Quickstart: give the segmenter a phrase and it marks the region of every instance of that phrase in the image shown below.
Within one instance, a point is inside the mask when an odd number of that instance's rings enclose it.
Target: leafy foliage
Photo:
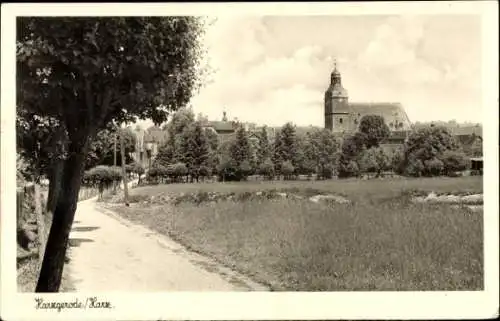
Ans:
[[[27,180],[39,179],[43,175],[48,176],[51,169],[58,160],[63,160],[65,157],[66,132],[60,121],[52,117],[47,117],[41,116],[22,108],[17,108],[16,126],[17,150],[25,165],[22,173]]]
[[[383,117],[378,115],[367,115],[362,117],[359,127],[359,132],[365,134],[366,140],[366,147],[369,148],[374,147],[378,147],[381,142],[389,137],[390,133],[389,128],[385,122]]]
[[[445,154],[451,151],[459,152],[459,145],[456,140],[445,127],[430,126],[414,130],[409,136],[404,145],[404,156],[402,160],[401,166],[404,170],[405,174],[410,176],[433,175],[438,172],[439,164],[434,160],[438,159],[442,161]],[[446,162],[443,163],[446,171]]]
[[[291,161],[284,161],[281,166],[281,172],[285,179],[291,179],[295,169]]]
[[[181,140],[181,155],[180,157],[183,163],[187,165],[188,173],[193,177],[199,178],[200,169],[202,168],[208,169],[209,159],[210,154],[209,143],[204,131],[199,122],[196,122],[190,126],[185,128],[180,138]]]
[[[259,133],[258,138],[257,156],[258,162],[259,160],[258,165],[262,164],[271,157],[272,153],[271,144],[270,144],[268,135],[267,128],[268,127],[264,126]]]
[[[272,179],[274,176],[274,165],[270,158],[267,158],[260,164],[259,169],[259,174],[264,176],[264,177],[268,179]]]
[[[308,135],[307,146],[307,155],[311,165],[316,169],[322,178],[331,178],[333,173],[333,169],[336,165],[338,158],[338,154],[340,145],[333,133],[326,129],[314,131]]]
[[[372,147],[367,150],[363,152],[362,156],[359,162],[361,172],[374,172],[379,176],[382,172],[390,167],[390,159],[386,152],[383,148],[379,147]]]
[[[281,165],[288,160],[292,165],[297,164],[297,143],[295,126],[291,123],[286,123],[281,129],[275,138],[274,149],[274,157],[273,161],[275,165],[275,168],[278,173],[282,173]]]
[[[109,166],[114,165],[114,159],[115,137],[116,139],[116,165],[120,167],[122,162],[121,157],[120,133],[124,135],[125,156],[126,157],[125,164],[132,164],[132,159],[131,154],[136,151],[136,136],[129,127],[121,131],[115,128],[111,129],[105,129],[98,132],[95,138],[90,145],[89,151],[86,160],[86,168],[90,168],[99,165],[107,165]]]
[[[448,175],[452,174],[455,172],[462,171],[469,168],[470,164],[469,160],[463,152],[454,150],[447,150],[441,155],[441,159],[443,163],[444,168]]]
[[[60,185],[51,188],[61,190],[54,213],[54,222],[58,223],[52,225],[36,291],[56,292],[59,288],[67,242],[72,223],[89,145],[98,132],[108,127],[137,119],[151,119],[157,124],[164,122],[170,112],[186,105],[199,84],[199,66],[201,51],[199,39],[204,24],[198,17],[22,17],[17,19],[16,85],[18,89],[16,107],[28,115],[34,115],[46,121],[58,122],[58,134],[51,139],[59,143],[46,146],[64,146],[65,153],[56,152],[56,155],[65,155]],[[25,144],[26,155],[38,154],[27,146],[40,146],[40,140],[36,138],[37,144]],[[38,134],[41,130],[33,130]]]

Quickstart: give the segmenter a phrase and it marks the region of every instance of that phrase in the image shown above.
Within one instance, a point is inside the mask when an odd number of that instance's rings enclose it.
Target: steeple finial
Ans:
[[[334,63],[334,70],[337,70],[337,60],[335,57],[333,61]]]

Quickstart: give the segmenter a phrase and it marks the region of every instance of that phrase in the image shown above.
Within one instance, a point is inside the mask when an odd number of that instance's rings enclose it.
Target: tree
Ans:
[[[341,152],[339,157],[338,162],[337,168],[338,176],[342,178],[353,176],[358,176],[360,168],[359,163],[361,157],[366,149],[366,144],[367,139],[365,134],[361,132],[356,132],[356,133],[345,138],[342,144]]]
[[[437,158],[443,161],[442,156],[447,151],[459,151],[459,144],[446,128],[441,126],[430,126],[416,129],[409,136],[404,145],[404,156],[401,165],[401,167],[407,175],[414,176],[418,173],[418,175],[429,175],[424,164]]]
[[[114,165],[114,153],[115,135],[119,135],[118,131],[115,127],[111,129],[105,129],[98,132],[95,138],[90,145],[88,155],[87,155],[85,167],[88,169],[100,165],[106,165],[110,166]],[[129,127],[123,131],[124,137],[125,153],[126,157],[125,164],[130,164],[134,161],[130,155],[136,151],[136,136]],[[118,139],[117,137],[116,152],[116,165],[120,167],[122,162],[121,157],[121,144],[118,143]]]
[[[181,108],[174,113],[169,121],[164,128],[168,134],[168,139],[159,147],[155,162],[156,161],[164,166],[178,162],[183,162],[185,156],[184,154],[185,150],[182,145],[183,136],[186,129],[191,127],[195,122],[195,115],[191,108]]]
[[[48,216],[52,216],[54,211],[59,190],[58,188],[62,173],[62,163],[66,156],[67,138],[67,134],[62,122],[53,117],[48,117],[40,116],[29,110],[17,107],[16,124],[17,151],[25,165],[22,173],[23,179],[34,182],[36,185],[44,175],[49,179],[49,191],[46,204],[46,211]]]
[[[320,177],[324,179],[331,178],[333,174],[333,169],[336,165],[339,148],[339,144],[333,133],[327,129],[313,131],[309,136],[308,143],[309,146],[307,150],[309,159],[314,163]]]
[[[359,127],[359,132],[365,134],[366,138],[366,147],[369,148],[374,147],[378,147],[381,142],[389,137],[390,133],[389,128],[385,122],[383,117],[378,115],[367,115],[362,117]]]
[[[165,121],[169,112],[187,104],[193,91],[198,85],[198,67],[201,52],[199,38],[203,26],[200,19],[192,17],[23,17],[17,20],[17,107],[41,117],[51,117],[61,123],[67,134],[67,155],[62,164],[62,176],[58,183],[60,192],[57,198],[53,218],[38,282],[35,292],[57,292],[60,284],[68,238],[74,218],[82,176],[90,143],[99,131],[106,128],[111,124],[117,125],[125,122],[149,118],[158,124]]]
[[[368,172],[368,173],[372,172],[376,173],[376,177],[379,177],[381,174],[381,172],[389,167],[389,158],[385,151],[380,147],[373,147],[363,152],[362,156],[359,163],[361,172]]]
[[[174,161],[174,144],[171,143],[170,139],[168,139],[165,143],[159,146],[157,154],[153,163],[156,164],[160,164],[164,166],[166,166],[173,163]]]
[[[261,130],[258,135],[258,143],[257,154],[257,158],[259,162],[258,165],[260,166],[263,162],[271,157],[271,146],[270,144],[266,126],[263,126]]]
[[[289,122],[284,125],[276,136],[274,146],[274,160],[275,167],[278,173],[281,173],[281,166],[283,162],[290,161],[293,166],[297,159],[297,142],[295,128],[293,124]]]
[[[200,122],[196,122],[183,130],[181,138],[181,158],[183,162],[187,167],[192,180],[194,179],[198,180],[201,167],[208,167],[209,156],[209,143]]]
[[[208,163],[207,165],[210,170],[211,175],[212,174],[217,172],[218,157],[219,141],[217,134],[213,129],[209,128],[205,128],[205,135],[206,135],[209,147],[209,152]]]
[[[244,161],[248,161],[250,157],[250,145],[245,128],[240,125],[236,131],[236,135],[234,140],[230,146],[229,150],[231,159],[235,162],[236,166],[240,166]]]

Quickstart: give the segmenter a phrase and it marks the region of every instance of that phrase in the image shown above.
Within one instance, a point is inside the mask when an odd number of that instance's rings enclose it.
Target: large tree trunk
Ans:
[[[69,147],[69,156],[64,162],[64,168],[61,183],[61,187],[54,212],[53,219],[46,246],[45,253],[38,281],[35,292],[58,292],[60,286],[64,264],[65,257],[69,236],[76,210],[86,154],[85,152],[86,144],[80,144],[76,143]]]
[[[53,166],[49,174],[49,187],[47,199],[46,210],[48,217],[52,217],[53,213],[54,213],[61,186],[61,181],[63,173],[64,163],[62,160],[58,160]]]

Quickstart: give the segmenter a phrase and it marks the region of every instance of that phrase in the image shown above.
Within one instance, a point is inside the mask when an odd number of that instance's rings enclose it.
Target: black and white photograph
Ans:
[[[212,3],[100,4],[2,5],[1,257],[2,319],[62,320],[311,319],[498,318],[498,3],[492,1],[436,3],[312,3]]]

